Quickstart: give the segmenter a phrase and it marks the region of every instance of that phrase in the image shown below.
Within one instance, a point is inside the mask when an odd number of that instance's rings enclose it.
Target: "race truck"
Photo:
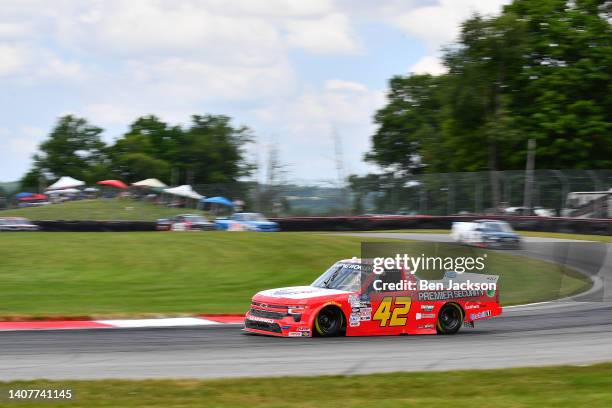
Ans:
[[[498,276],[469,273],[446,272],[441,280],[425,281],[403,269],[386,270],[381,274],[373,272],[372,263],[354,259],[338,261],[309,286],[288,287],[261,291],[252,298],[251,306],[245,317],[244,332],[285,337],[340,336],[365,336],[415,334],[456,334],[463,325],[474,327],[474,322],[500,315],[502,311],[499,301]],[[474,283],[480,283],[480,289],[473,289]]]
[[[271,232],[276,232],[280,231],[278,223],[266,219],[262,214],[256,213],[235,213],[228,219],[217,219],[215,223],[217,230],[238,231]]]
[[[521,246],[521,238],[506,221],[481,219],[470,222],[453,222],[451,234],[452,238],[456,241],[464,244],[488,248],[505,249],[519,249]]]
[[[161,231],[211,231],[216,229],[214,224],[201,215],[195,214],[180,214],[182,215],[177,215],[171,218],[163,219],[158,219],[156,223],[156,230]]]
[[[0,231],[38,231],[39,227],[28,220],[28,219],[20,217],[0,217]]]

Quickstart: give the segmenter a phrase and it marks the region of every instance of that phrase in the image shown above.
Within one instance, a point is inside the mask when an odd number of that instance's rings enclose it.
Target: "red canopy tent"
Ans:
[[[128,187],[126,184],[119,180],[105,180],[101,181],[98,181],[97,184],[122,189],[128,189]]]
[[[47,196],[43,194],[35,194],[28,196],[19,198],[19,201],[33,201],[46,200],[47,198]]]

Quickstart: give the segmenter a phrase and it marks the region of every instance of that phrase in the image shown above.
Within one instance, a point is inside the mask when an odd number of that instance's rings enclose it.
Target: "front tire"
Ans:
[[[326,307],[319,312],[314,322],[314,330],[317,335],[323,337],[331,337],[338,336],[342,332],[344,321],[343,313],[338,309],[334,307]]]
[[[438,334],[456,334],[460,329],[463,324],[464,316],[463,311],[459,305],[454,303],[448,303],[443,305],[439,312],[436,327]]]

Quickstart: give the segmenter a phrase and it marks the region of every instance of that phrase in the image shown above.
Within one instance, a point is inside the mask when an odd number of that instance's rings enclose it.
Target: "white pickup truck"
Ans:
[[[498,220],[476,220],[472,222],[453,222],[452,227],[451,236],[455,241],[469,245],[492,248],[520,248],[521,244],[521,239],[519,235],[513,231],[512,227],[507,222]]]

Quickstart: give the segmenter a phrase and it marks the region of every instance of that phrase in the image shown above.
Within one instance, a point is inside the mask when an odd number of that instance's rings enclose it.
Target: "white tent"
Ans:
[[[63,176],[57,181],[45,189],[48,190],[59,190],[81,186],[82,186],[86,183],[68,176]]]
[[[204,197],[203,196],[194,191],[190,185],[182,185],[177,187],[169,188],[163,190],[165,193],[182,197],[195,199],[198,200]]]
[[[50,195],[57,194],[75,194],[80,193],[80,190],[73,188],[66,188],[68,189],[52,190],[48,190],[47,189],[46,194]]]
[[[141,187],[160,188],[164,188],[168,186],[156,178],[150,178],[148,179],[142,180],[131,184],[134,186]]]

